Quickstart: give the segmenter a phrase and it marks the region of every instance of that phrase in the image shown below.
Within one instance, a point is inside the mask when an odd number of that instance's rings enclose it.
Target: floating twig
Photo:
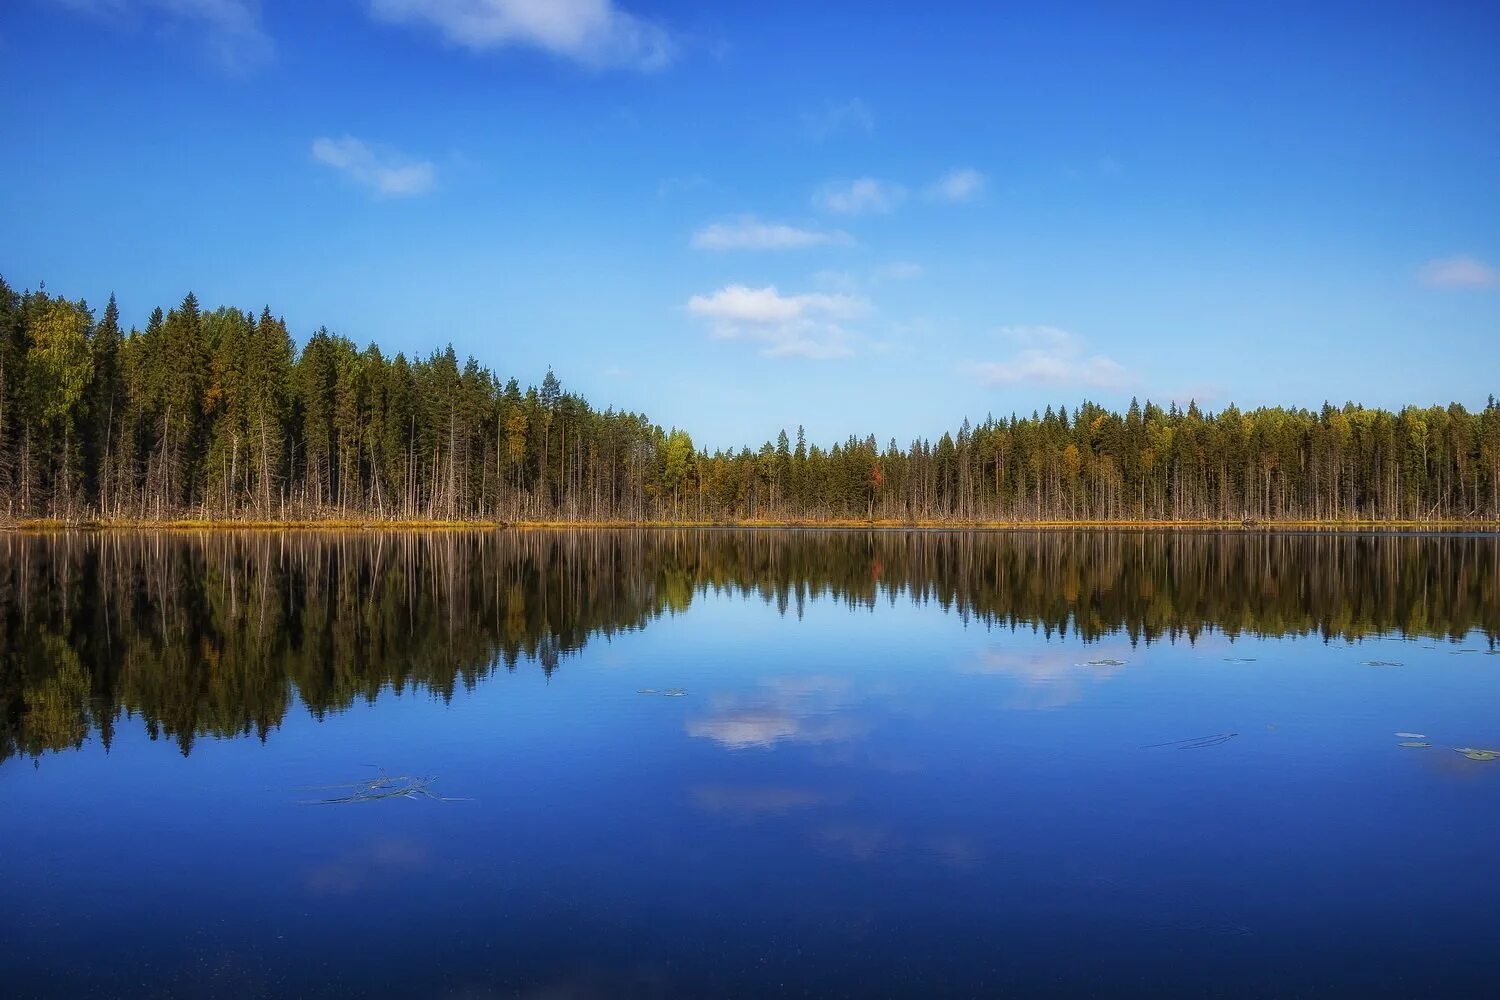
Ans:
[[[1149,749],[1167,747],[1176,747],[1180,749],[1193,749],[1221,745],[1240,734],[1233,732],[1222,734],[1178,740],[1143,746],[1141,749]]]
[[[340,804],[376,801],[395,798],[417,799],[424,798],[442,802],[457,801],[471,801],[467,798],[442,796],[432,791],[430,786],[438,776],[386,775],[383,770],[376,778],[344,784],[307,787],[301,790],[323,790],[346,789],[348,794],[323,799],[303,800],[298,804]]]

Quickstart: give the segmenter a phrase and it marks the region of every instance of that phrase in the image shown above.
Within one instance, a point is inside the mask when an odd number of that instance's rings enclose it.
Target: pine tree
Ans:
[[[102,316],[95,328],[91,342],[93,369],[85,403],[88,414],[88,424],[84,451],[87,474],[85,490],[98,501],[100,512],[107,513],[112,509],[113,471],[118,461],[116,426],[122,416],[123,394],[120,366],[122,335],[116,298],[111,294]]]

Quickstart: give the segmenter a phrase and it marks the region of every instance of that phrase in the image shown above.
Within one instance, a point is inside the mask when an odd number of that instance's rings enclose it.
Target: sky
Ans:
[[[1493,3],[914,3],[610,0],[3,0],[0,4],[0,275],[15,288],[46,288],[100,306],[113,291],[129,324],[184,297],[282,314],[300,340],[319,327],[416,356],[450,343],[505,376],[538,383],[548,367],[594,404],[642,412],[710,447],[752,446],[804,424],[811,441],[934,437],[960,423],[1089,399],[1120,408],[1135,398],[1223,407],[1483,403],[1500,385],[1500,7]]]

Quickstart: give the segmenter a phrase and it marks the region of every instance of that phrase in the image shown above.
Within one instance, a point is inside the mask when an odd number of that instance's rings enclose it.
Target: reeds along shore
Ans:
[[[123,329],[113,297],[98,316],[87,304],[40,291],[18,294],[0,281],[0,516],[14,522],[225,523],[660,523],[1005,525],[1018,524],[1464,524],[1500,521],[1500,405],[1493,397],[1477,411],[1455,403],[1389,411],[1352,404],[1206,411],[1196,406],[1132,401],[1120,412],[1085,401],[959,424],[952,432],[899,444],[854,435],[826,447],[785,431],[756,447],[704,449],[683,429],[663,429],[641,414],[596,408],[548,371],[537,386],[524,388],[445,348],[411,360],[319,329],[299,345],[269,307],[256,314],[228,307],[207,311],[189,294],[174,309],[154,311],[143,329]]]
[[[287,520],[223,519],[182,517],[168,520],[132,519],[82,519],[34,518],[0,522],[0,531],[470,531],[525,530],[704,529],[973,530],[1223,531],[1369,531],[1374,530],[1500,532],[1500,520],[1369,521],[1250,521],[1185,520],[1177,521],[1119,520],[970,521],[825,519],[680,521],[567,520],[501,521],[477,520],[402,520],[338,517]]]

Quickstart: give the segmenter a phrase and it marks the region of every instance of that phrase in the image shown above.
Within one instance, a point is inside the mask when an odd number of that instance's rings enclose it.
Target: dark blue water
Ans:
[[[1453,748],[1500,748],[1497,539],[995,536],[861,538],[847,534],[639,533],[392,541],[329,538],[13,539],[0,546],[5,756],[0,762],[0,994],[19,997],[138,996],[690,997],[719,996],[1485,996],[1500,990],[1500,761],[1473,760]],[[382,775],[423,779],[414,795],[336,803]]]

